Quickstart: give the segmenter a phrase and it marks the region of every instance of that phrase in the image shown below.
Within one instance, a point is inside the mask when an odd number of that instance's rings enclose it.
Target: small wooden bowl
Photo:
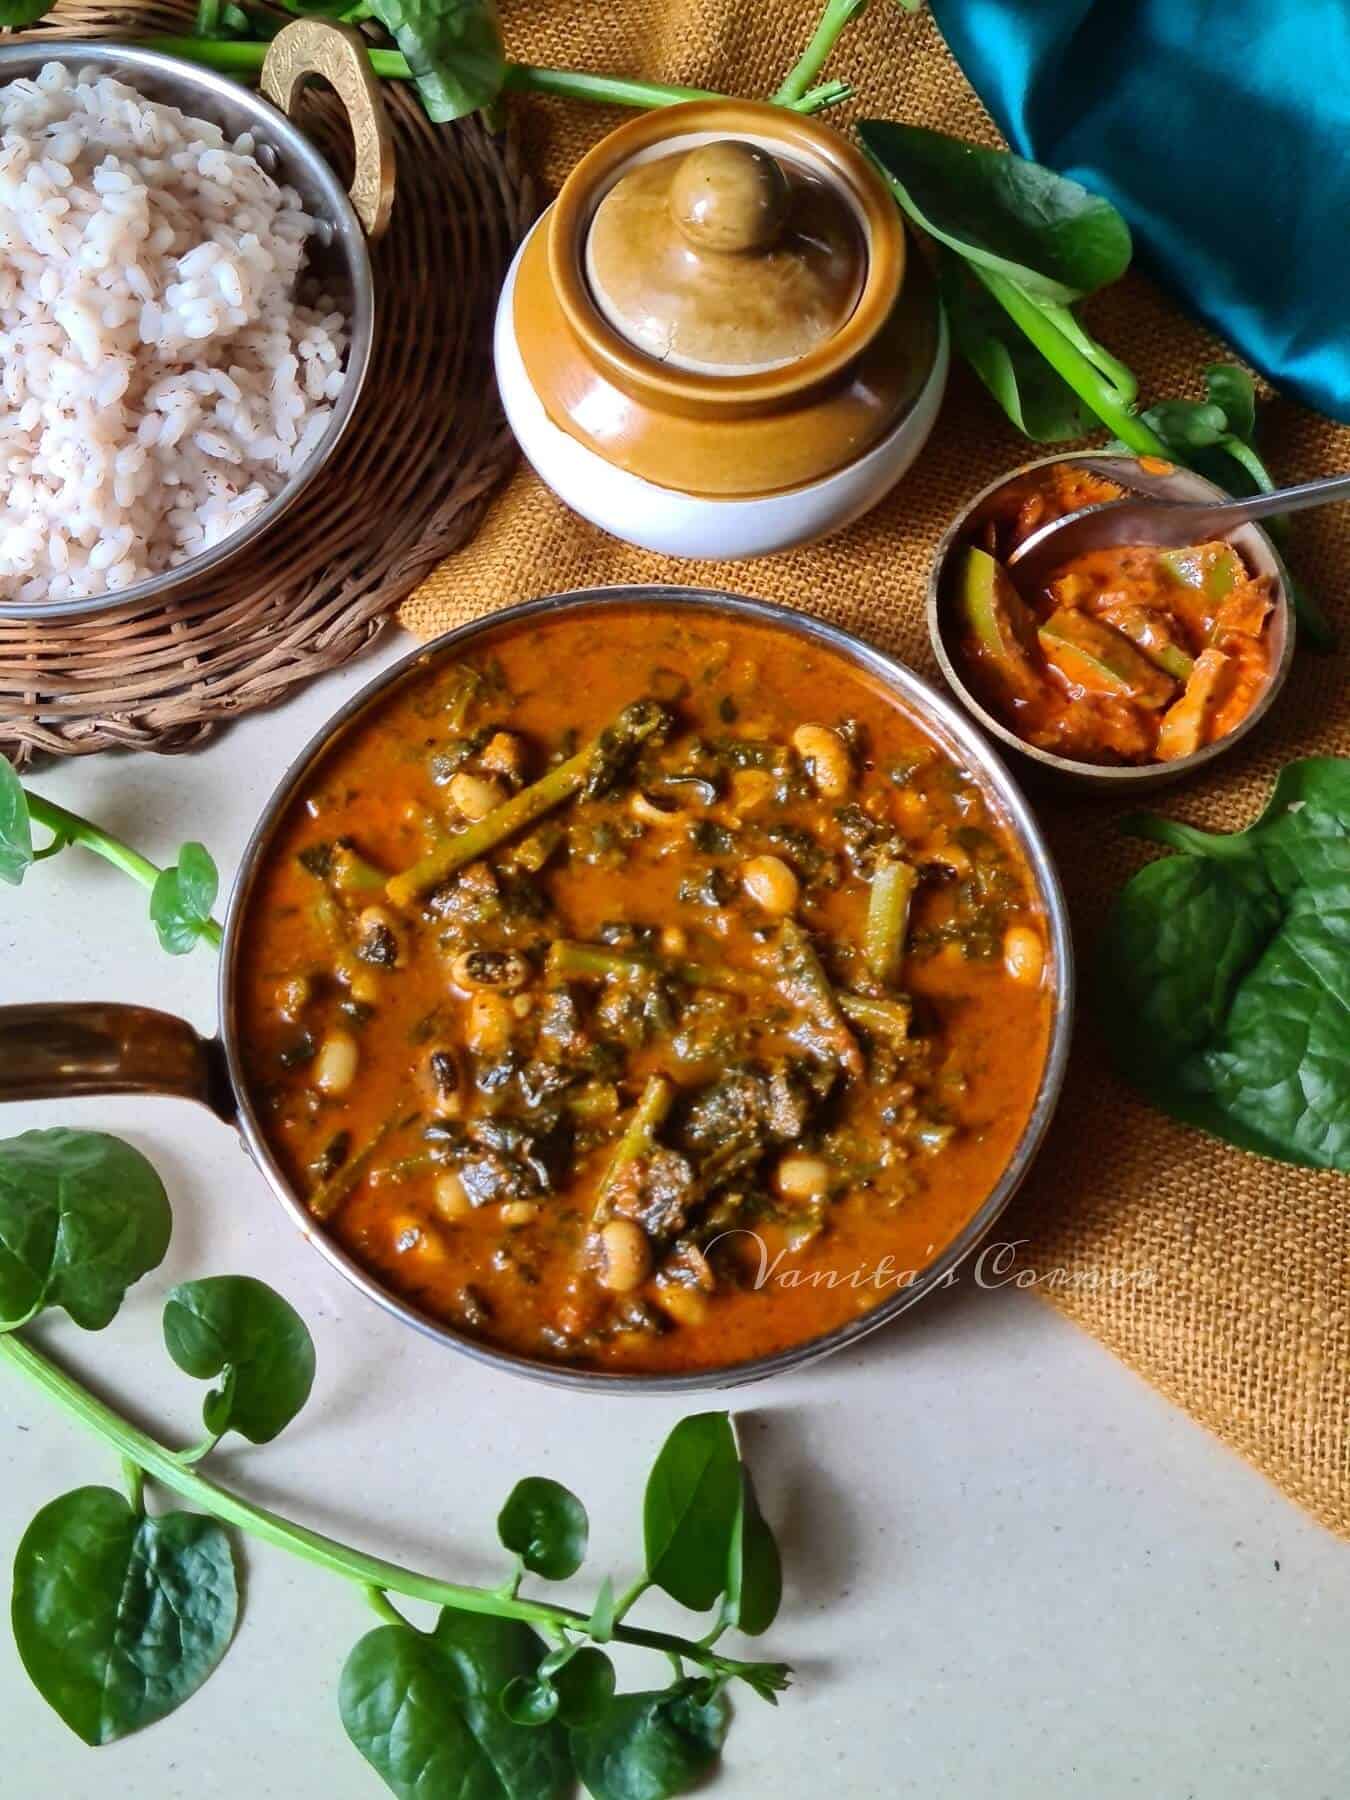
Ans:
[[[959,511],[937,546],[928,585],[927,614],[931,643],[942,673],[959,701],[984,729],[1023,759],[1080,786],[1121,793],[1166,785],[1190,775],[1231,751],[1256,727],[1272,706],[1287,677],[1294,651],[1295,623],[1289,596],[1289,574],[1270,536],[1257,525],[1244,526],[1231,540],[1253,573],[1273,576],[1275,609],[1269,626],[1273,659],[1267,685],[1246,716],[1230,732],[1185,758],[1138,765],[1104,765],[1067,758],[1027,743],[982,704],[970,688],[962,668],[951,595],[951,571],[955,553],[968,541],[984,510],[1009,483],[1059,462],[1071,462],[1137,492],[1184,500],[1226,500],[1233,497],[1197,473],[1183,468],[1147,470],[1130,454],[1079,452],[1042,457],[1012,470],[982,490]]]

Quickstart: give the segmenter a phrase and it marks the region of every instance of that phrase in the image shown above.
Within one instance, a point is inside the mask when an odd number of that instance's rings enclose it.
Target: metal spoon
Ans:
[[[1050,575],[1053,569],[1090,550],[1137,544],[1176,547],[1223,539],[1250,522],[1350,498],[1350,473],[1308,481],[1280,491],[1223,502],[1168,501],[1140,494],[1087,506],[1051,521],[1033,532],[1011,554],[1007,563],[1033,588]]]

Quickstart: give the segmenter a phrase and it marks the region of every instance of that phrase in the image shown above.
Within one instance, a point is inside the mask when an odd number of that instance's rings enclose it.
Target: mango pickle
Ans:
[[[1177,690],[1174,680],[1142,654],[1121,632],[1082,612],[1061,608],[1042,624],[1037,635],[1048,660],[1070,680],[1093,689],[1119,694],[1151,710],[1166,706]]]

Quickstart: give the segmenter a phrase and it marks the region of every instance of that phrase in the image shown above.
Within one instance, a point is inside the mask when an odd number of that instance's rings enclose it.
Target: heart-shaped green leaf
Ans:
[[[33,1684],[69,1727],[91,1746],[113,1742],[170,1714],[197,1690],[217,1665],[229,1644],[236,1620],[237,1596],[231,1545],[223,1528],[212,1519],[178,1511],[150,1519],[135,1512],[122,1496],[109,1488],[89,1487],[71,1492],[43,1508],[24,1534],[15,1561],[11,1624],[20,1656]]]
[[[530,1727],[514,1723],[501,1708],[501,1695],[516,1678],[533,1681],[544,1651],[542,1640],[524,1624],[489,1616],[445,1611],[430,1635],[402,1626],[382,1626],[361,1639],[349,1657],[340,1682],[340,1710],[349,1737],[399,1800],[563,1800],[572,1792],[573,1776],[565,1733],[555,1722]]]
[[[617,1695],[595,1724],[572,1731],[572,1746],[577,1772],[594,1800],[664,1800],[687,1791],[704,1776],[718,1760],[729,1721],[727,1705],[720,1696],[702,1703],[693,1695],[691,1683],[682,1683],[662,1691]]]
[[[1121,821],[1125,828],[1182,853],[1146,865],[1123,889],[1107,924],[1097,994],[1100,1020],[1119,1070],[1147,1097],[1174,1116],[1246,1149],[1306,1166],[1350,1172],[1350,759],[1326,757],[1300,760],[1284,768],[1261,818],[1243,832],[1215,834],[1146,814]]]
[[[583,1503],[567,1488],[549,1478],[527,1477],[516,1484],[498,1516],[499,1537],[504,1546],[518,1554],[529,1571],[551,1580],[563,1580],[575,1573],[585,1559],[588,1537],[588,1517]]]
[[[247,1276],[222,1276],[182,1284],[171,1291],[165,1305],[163,1327],[168,1353],[182,1370],[198,1379],[225,1378],[204,1402],[203,1415],[207,1430],[218,1437],[231,1427],[256,1444],[270,1441],[297,1415],[309,1397],[315,1374],[315,1349],[304,1320],[284,1298],[262,1282]]]
[[[101,1329],[113,1319],[129,1286],[160,1263],[169,1243],[172,1221],[165,1189],[149,1161],[131,1146],[103,1133],[54,1128],[29,1132],[0,1144],[0,1330],[14,1329],[49,1306],[62,1306],[84,1329]]]
[[[604,1652],[593,1646],[581,1646],[551,1676],[558,1695],[558,1716],[565,1723],[571,1725],[589,1725],[598,1721],[614,1698],[616,1679],[613,1664]]]
[[[740,1462],[728,1415],[722,1411],[688,1416],[674,1427],[651,1470],[644,1500],[644,1535],[647,1578],[691,1610],[702,1611],[712,1606],[724,1590],[731,1544],[741,1502]]]
[[[200,843],[188,842],[181,847],[177,864],[160,872],[151,893],[150,912],[162,948],[170,954],[179,955],[188,953],[196,946],[211,918],[211,911],[218,893],[219,877],[214,860]]]

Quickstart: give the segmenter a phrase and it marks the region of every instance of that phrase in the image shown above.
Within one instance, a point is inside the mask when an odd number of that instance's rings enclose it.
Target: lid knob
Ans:
[[[671,214],[684,238],[700,250],[727,253],[763,252],[771,248],[782,235],[792,200],[789,183],[779,162],[764,150],[746,141],[722,139],[699,146],[682,157],[671,184],[669,200]]]

